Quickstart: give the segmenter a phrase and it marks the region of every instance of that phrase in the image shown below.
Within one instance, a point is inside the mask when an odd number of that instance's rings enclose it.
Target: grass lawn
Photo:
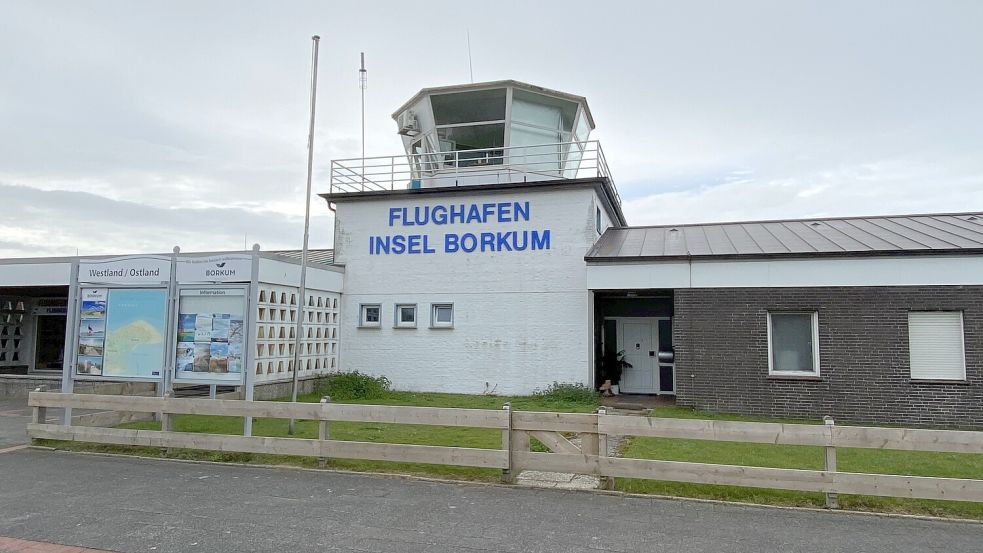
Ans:
[[[622,448],[625,457],[735,465],[822,470],[824,466],[824,451],[822,447],[761,444],[661,438],[633,438]],[[839,471],[852,472],[983,479],[983,455],[867,449],[837,448],[837,466]],[[618,479],[617,489],[630,492],[821,508],[825,504],[824,494],[804,492],[629,479]],[[839,499],[840,507],[848,509],[920,514],[978,519],[983,519],[983,504],[963,502],[874,497],[840,494]],[[774,422],[821,423],[821,421],[783,420],[703,413],[680,407],[659,407],[652,416],[662,417]]]
[[[501,448],[501,431],[494,429],[346,422],[331,422],[330,428],[331,439],[371,442],[434,445],[495,449]],[[370,399],[334,401],[340,403],[488,409],[501,409],[506,402],[511,402],[513,409],[529,411],[592,412],[598,406],[595,401],[575,401],[533,396],[514,397],[390,391]],[[213,452],[192,450],[175,450],[166,455],[158,448],[133,447],[58,441],[38,440],[39,444],[73,450],[119,453],[134,453],[155,457],[267,464],[284,464],[308,467],[317,467],[316,458],[276,455]],[[443,478],[495,481],[500,479],[501,472],[496,469],[358,460],[330,459],[327,468],[364,471],[397,472]],[[243,419],[239,417],[180,415],[174,417],[175,431],[243,435]],[[287,419],[256,418],[253,422],[253,436],[287,437]],[[297,422],[295,438],[318,438],[318,425],[316,421],[301,420]],[[122,428],[160,430],[160,422],[131,422],[119,426]],[[297,401],[316,402],[320,400],[319,393],[299,397]]]

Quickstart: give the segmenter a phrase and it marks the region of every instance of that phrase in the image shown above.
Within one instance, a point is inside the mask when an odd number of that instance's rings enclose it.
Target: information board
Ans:
[[[76,365],[76,374],[85,377],[101,377],[108,380],[121,379],[161,379],[163,372],[167,309],[166,290],[157,288],[82,288],[81,294]]]
[[[237,383],[243,379],[244,349],[244,317],[246,306],[246,290],[241,287],[206,287],[183,289],[179,291],[176,358],[174,380],[188,382]]]

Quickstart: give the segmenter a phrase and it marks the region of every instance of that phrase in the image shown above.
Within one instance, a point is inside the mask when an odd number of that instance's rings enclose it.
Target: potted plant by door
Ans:
[[[602,373],[604,381],[600,388],[604,395],[618,395],[621,376],[625,368],[632,368],[633,366],[624,359],[624,350],[616,352],[611,352],[605,355],[602,366]]]

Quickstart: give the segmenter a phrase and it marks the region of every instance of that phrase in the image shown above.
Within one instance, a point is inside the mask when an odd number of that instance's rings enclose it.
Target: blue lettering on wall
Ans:
[[[423,227],[431,225],[478,224],[526,222],[530,221],[530,201],[520,202],[499,202],[403,207],[390,207],[388,213],[388,223],[390,227]],[[538,229],[476,232],[445,233],[441,242],[444,253],[458,253],[515,252],[552,249],[550,229]],[[369,255],[435,254],[437,250],[430,242],[430,234],[394,234],[385,236],[369,236]]]

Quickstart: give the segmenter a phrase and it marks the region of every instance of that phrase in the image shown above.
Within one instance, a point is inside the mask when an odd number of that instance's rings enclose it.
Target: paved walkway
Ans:
[[[25,444],[29,441],[26,432],[26,425],[31,421],[31,408],[27,407],[27,399],[2,399],[0,403],[0,449]],[[52,420],[61,416],[61,410],[50,409],[47,414],[47,419]]]
[[[474,551],[563,553],[612,552],[838,552],[897,553],[901,551],[936,551],[948,553],[978,551],[983,540],[983,525],[836,513],[788,510],[544,489],[443,483],[353,474],[199,464],[24,449],[0,455],[0,536],[122,552],[306,552],[345,551],[453,553]]]

